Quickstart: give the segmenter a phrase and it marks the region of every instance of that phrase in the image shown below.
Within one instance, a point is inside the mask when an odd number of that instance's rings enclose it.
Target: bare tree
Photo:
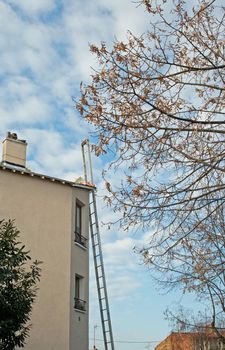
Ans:
[[[217,330],[216,321],[218,314],[225,311],[224,297],[225,287],[224,265],[225,243],[224,238],[225,166],[225,63],[225,23],[224,8],[220,0],[198,1],[192,9],[188,9],[189,3],[184,0],[171,1],[163,0],[143,0],[138,2],[145,6],[150,15],[150,27],[148,32],[139,38],[129,32],[127,42],[116,41],[110,51],[103,42],[99,47],[91,44],[91,50],[99,59],[99,69],[93,73],[91,84],[81,87],[81,98],[76,107],[87,121],[95,125],[98,139],[95,149],[97,155],[110,150],[115,152],[115,158],[109,167],[117,169],[122,163],[127,169],[118,189],[106,180],[107,195],[105,199],[117,211],[121,212],[120,224],[126,229],[133,225],[141,225],[145,227],[155,227],[150,243],[141,252],[147,265],[162,276],[161,281],[172,287],[178,285],[186,291],[193,291],[201,298],[208,298],[211,303],[211,325]],[[172,4],[171,12],[167,7]]]
[[[167,227],[167,231],[174,232],[179,226],[187,228],[185,222],[192,212],[201,213],[206,205],[211,204],[209,215],[224,203],[224,154],[224,136],[225,132],[224,109],[225,105],[224,68],[224,35],[225,29],[224,8],[219,9],[214,5],[215,1],[203,2],[200,8],[189,14],[184,9],[184,1],[179,1],[174,5],[171,22],[167,20],[161,7],[150,5],[150,1],[144,1],[151,15],[155,13],[160,18],[146,35],[138,38],[130,34],[126,43],[116,41],[112,50],[108,51],[104,43],[98,48],[92,44],[91,50],[99,59],[99,71],[92,76],[92,84],[82,88],[82,96],[77,106],[86,120],[97,126],[99,141],[95,151],[99,154],[108,147],[115,150],[117,158],[114,162],[115,168],[123,162],[127,164],[127,177],[121,188],[116,190],[107,184],[109,192],[108,200],[115,203],[115,209],[123,209],[125,215],[122,221],[123,225],[139,222],[149,225],[150,220],[159,221]],[[136,167],[142,172],[135,177]],[[199,225],[207,218],[202,216]]]

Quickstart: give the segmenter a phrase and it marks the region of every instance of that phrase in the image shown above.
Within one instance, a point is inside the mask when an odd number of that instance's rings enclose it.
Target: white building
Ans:
[[[31,258],[42,261],[42,271],[37,298],[33,308],[31,321],[32,328],[24,350],[88,350],[88,282],[89,278],[88,263],[89,193],[92,187],[32,172],[26,168],[26,141],[17,139],[17,135],[9,133],[3,143],[3,154],[0,166],[0,219],[15,219],[15,225],[20,231],[20,239],[30,251]]]

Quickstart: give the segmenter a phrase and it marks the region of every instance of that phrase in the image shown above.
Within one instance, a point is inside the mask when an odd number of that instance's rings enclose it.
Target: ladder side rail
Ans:
[[[92,220],[90,215],[90,224],[91,234],[93,253],[94,263],[96,279],[97,288],[98,298],[100,306],[100,313],[102,325],[103,331],[103,335],[104,339],[105,349],[108,350],[107,346],[106,331],[104,320],[104,317],[102,309],[103,309],[102,304],[100,289],[99,272],[97,266],[97,262],[95,258],[96,254],[96,250],[94,237],[93,224],[91,220]]]
[[[84,145],[85,147],[85,142],[82,142],[81,147],[82,145],[82,156],[83,160],[84,174],[84,179],[86,183],[87,181],[87,172],[86,161],[85,152]]]
[[[82,154],[84,170],[84,176],[85,182],[91,181],[90,182],[92,185],[93,183],[93,174],[92,167],[91,154],[89,140],[87,139],[83,141],[81,145],[82,149]],[[85,145],[87,148],[87,159],[86,161],[85,149]],[[89,175],[90,178],[88,178],[88,173]]]
[[[88,156],[89,162],[90,178],[91,183],[93,184],[93,176],[92,165],[91,154],[89,140],[87,140]]]
[[[97,211],[96,198],[94,190],[92,190],[93,200],[93,202],[95,217],[96,226],[97,236],[99,246],[99,250],[100,258],[102,269],[102,280],[104,289],[105,297],[106,308],[108,323],[109,332],[110,336],[110,341],[112,349],[113,350],[114,350],[114,346],[112,328],[110,315],[108,298],[106,282],[104,267],[103,257],[102,253],[101,242],[99,231],[99,227],[98,220]]]

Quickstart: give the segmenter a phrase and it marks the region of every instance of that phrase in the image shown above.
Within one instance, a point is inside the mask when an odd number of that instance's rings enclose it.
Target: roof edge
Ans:
[[[87,183],[87,184],[83,182],[82,183],[78,183],[56,177],[49,176],[44,174],[33,172],[27,168],[24,168],[12,165],[7,164],[3,162],[0,162],[0,170],[3,170],[22,175],[26,175],[27,176],[40,178],[40,179],[58,183],[65,185],[68,185],[72,187],[89,190],[89,191],[97,189],[95,188],[97,187],[93,184]]]

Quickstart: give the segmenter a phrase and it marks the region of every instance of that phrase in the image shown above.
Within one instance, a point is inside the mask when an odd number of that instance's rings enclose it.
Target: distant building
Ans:
[[[89,192],[91,187],[33,172],[26,167],[26,141],[18,139],[16,134],[9,133],[3,143],[3,154],[0,166],[0,219],[15,219],[15,225],[21,231],[20,239],[31,252],[31,258],[43,261],[42,267],[41,280],[38,286],[38,295],[33,308],[31,323],[32,328],[24,350],[88,350],[88,292],[89,287],[88,252],[89,206]]]
[[[191,332],[187,333],[181,332],[173,332],[164,340],[156,346],[155,350],[224,350],[225,346],[215,333],[211,332],[202,333],[198,332]]]

